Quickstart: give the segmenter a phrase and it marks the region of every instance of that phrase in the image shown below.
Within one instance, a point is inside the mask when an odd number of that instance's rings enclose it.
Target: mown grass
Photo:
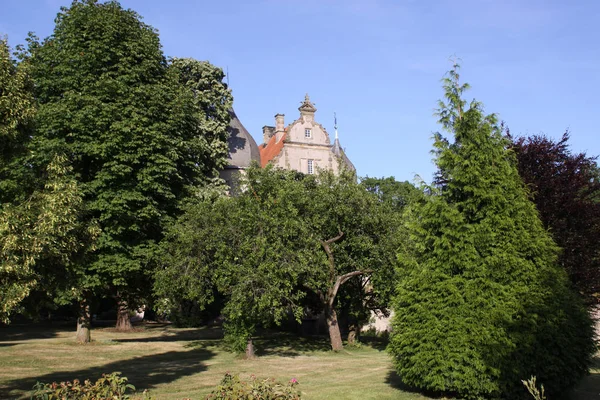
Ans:
[[[74,340],[74,333],[70,326],[13,326],[0,329],[0,399],[25,399],[36,381],[47,382],[89,378],[95,380],[104,372],[121,371],[140,392],[147,388],[155,399],[202,399],[221,379],[226,372],[235,373],[247,378],[251,373],[261,377],[272,377],[284,381],[294,378],[298,379],[304,399],[393,399],[406,400],[429,399],[402,386],[391,365],[389,357],[384,350],[385,344],[377,341],[354,348],[348,348],[340,353],[332,353],[325,338],[307,339],[284,334],[270,335],[257,340],[258,358],[246,361],[224,349],[220,330],[216,328],[178,329],[164,325],[145,326],[128,333],[117,332],[110,328],[94,329],[91,345],[77,345]],[[600,399],[600,361],[592,372],[572,394],[572,400]]]
[[[299,380],[303,397],[307,399],[393,399],[410,400],[427,398],[402,388],[381,343],[348,349],[338,354],[331,352],[325,339],[309,339],[280,334],[256,340],[259,356],[253,360],[244,360],[224,349],[218,328],[180,329],[158,325],[142,328],[130,333],[116,332],[111,328],[95,329],[92,333],[93,342],[88,345],[77,345],[74,340],[74,333],[69,327],[11,326],[0,330],[0,398],[28,398],[28,392],[36,381],[47,382],[88,378],[96,380],[103,372],[121,371],[140,392],[147,388],[156,399],[204,398],[221,379],[226,372],[237,373],[246,378],[252,373],[260,377],[272,377],[285,381],[294,378]]]

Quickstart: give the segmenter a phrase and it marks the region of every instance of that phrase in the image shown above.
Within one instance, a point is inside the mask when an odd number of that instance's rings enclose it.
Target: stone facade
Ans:
[[[275,114],[275,126],[263,126],[263,139],[264,143],[258,146],[250,134],[242,124],[233,110],[230,110],[231,119],[228,138],[229,149],[228,166],[219,174],[233,190],[236,185],[237,178],[255,161],[263,167],[270,163],[284,169],[295,170],[308,174],[316,174],[320,170],[330,170],[337,174],[343,167],[354,171],[354,166],[345,154],[337,137],[337,126],[335,138],[333,142],[326,130],[322,125],[315,121],[315,114],[317,110],[307,94],[303,103],[298,109],[301,116],[286,127],[284,114]]]
[[[354,170],[354,167],[343,151],[336,136],[333,143],[325,128],[314,119],[317,110],[307,94],[305,100],[299,108],[300,117],[285,128],[283,113],[275,115],[275,126],[263,126],[263,144],[259,146],[262,167],[270,163],[280,168],[294,170],[309,174],[317,173],[321,169],[330,170],[338,174],[343,167]]]

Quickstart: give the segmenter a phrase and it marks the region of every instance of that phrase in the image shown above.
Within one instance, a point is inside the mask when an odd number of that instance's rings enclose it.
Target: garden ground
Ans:
[[[159,324],[143,326],[130,333],[117,332],[110,328],[93,329],[92,334],[93,343],[86,345],[75,344],[73,326],[57,325],[14,325],[0,329],[0,399],[28,398],[28,392],[37,381],[47,382],[89,378],[95,380],[104,372],[121,371],[140,392],[147,388],[155,399],[202,399],[221,379],[226,372],[236,373],[247,379],[251,373],[261,378],[273,377],[284,382],[295,377],[299,382],[304,399],[387,399],[414,400],[427,398],[403,387],[393,369],[383,342],[375,341],[357,348],[349,348],[338,354],[331,352],[327,340],[320,338],[306,339],[283,334],[272,335],[265,339],[258,340],[259,356],[254,360],[244,360],[223,349],[220,330],[216,328],[181,329]],[[600,398],[600,363],[573,393],[573,399],[584,400]]]

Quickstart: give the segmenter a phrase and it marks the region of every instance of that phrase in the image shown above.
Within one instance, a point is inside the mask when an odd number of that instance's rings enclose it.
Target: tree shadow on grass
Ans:
[[[133,358],[134,359],[121,360],[100,366],[75,370],[55,372],[33,378],[16,379],[5,383],[0,389],[0,398],[4,399],[13,398],[27,398],[27,394],[38,381],[46,383],[66,381],[76,379],[82,380],[89,379],[95,382],[103,373],[122,372],[122,376],[127,377],[130,383],[134,385],[137,391],[155,388],[157,385],[174,381],[182,377],[191,375],[207,370],[204,362],[215,356],[215,352],[205,349],[193,349],[185,351],[172,351]]]
[[[451,394],[443,394],[436,392],[423,390],[407,385],[403,382],[401,378],[394,369],[390,369],[386,377],[386,383],[392,387],[399,390],[403,392],[421,395],[432,399],[451,399],[456,398]]]
[[[123,338],[114,338],[113,341],[122,343],[131,342],[163,342],[186,341],[211,340],[222,339],[223,335],[222,329],[218,327],[205,327],[193,329],[179,330],[173,330],[163,326],[152,327],[146,326],[144,333],[155,331],[157,336]]]
[[[386,383],[391,386],[395,388],[404,392],[416,393],[420,393],[418,390],[405,384],[395,370],[391,369],[388,373],[386,377]]]
[[[579,384],[572,392],[570,396],[570,400],[597,400],[600,396],[600,356],[594,357],[592,367],[589,375],[584,378]]]
[[[331,347],[328,338],[319,336],[309,337],[302,337],[283,332],[267,332],[253,338],[253,343],[255,347],[255,355],[259,357],[268,356],[294,357],[316,352],[326,352],[331,351]],[[231,352],[232,350],[225,342],[222,338],[208,338],[190,341],[185,347],[210,349],[211,348],[218,348],[219,350]]]
[[[368,336],[361,336],[360,339],[360,343],[367,346],[379,351],[385,351],[390,340],[386,337]]]
[[[0,327],[0,345],[5,345],[7,344],[2,342],[22,342],[37,339],[47,339],[57,337],[62,332],[75,331],[75,327],[73,324],[59,323],[33,323],[31,324],[17,324]]]
[[[267,356],[274,355],[286,357],[294,357],[307,354],[307,353],[331,351],[331,346],[328,338],[321,336],[302,337],[287,333],[275,332],[274,333],[268,332],[254,339],[254,343],[256,347],[256,356]]]

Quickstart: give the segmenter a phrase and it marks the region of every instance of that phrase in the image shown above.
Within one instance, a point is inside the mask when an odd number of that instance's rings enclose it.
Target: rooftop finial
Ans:
[[[306,93],[305,98],[300,107],[299,106],[299,110],[303,115],[306,113],[312,113],[316,112],[316,108],[312,102],[310,100],[308,93]]]
[[[335,137],[336,141],[338,138],[338,134],[337,117],[335,111],[334,113],[334,123]]]

